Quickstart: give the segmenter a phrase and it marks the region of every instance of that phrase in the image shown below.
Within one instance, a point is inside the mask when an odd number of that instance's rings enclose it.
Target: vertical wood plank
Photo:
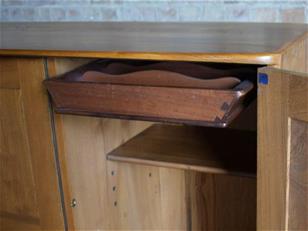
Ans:
[[[243,230],[247,231],[256,229],[256,179],[242,177],[222,175],[201,174],[196,172],[191,172],[190,175],[191,183],[190,181],[191,205],[191,230]]]
[[[32,155],[33,167],[35,172],[36,184],[38,185],[40,193],[38,195],[39,210],[41,215],[41,224],[42,228],[63,228],[63,219],[58,181],[58,176],[57,176],[54,150],[51,127],[51,119],[49,113],[47,92],[46,92],[42,82],[45,77],[44,68],[44,64],[42,59],[20,59],[18,64],[21,77],[20,85],[21,85],[25,119],[29,138],[30,148]],[[27,72],[27,76],[23,75]]]
[[[188,230],[189,226],[190,214],[188,210],[187,195],[188,194],[186,186],[186,182],[185,171],[180,170],[176,169],[164,168],[159,168],[160,182],[161,205],[162,227],[160,227],[164,230]]]
[[[305,33],[307,34],[303,36],[298,40],[293,43],[285,49],[282,53],[282,57],[281,68],[286,70],[305,73],[308,73],[308,33]]]
[[[291,138],[290,143],[290,160],[289,193],[288,197],[289,201],[288,211],[288,230],[306,230],[308,227],[308,161],[308,123],[303,121],[295,120],[291,120],[291,128],[290,134]]]
[[[5,216],[5,214],[14,214],[17,216],[31,218],[39,227],[39,214],[36,190],[30,149],[28,141],[27,132],[24,119],[22,115],[23,113],[22,102],[20,90],[4,89],[0,89],[1,127],[1,136],[0,143],[1,151],[0,153],[1,157],[0,178],[1,176],[0,205],[0,216]]]
[[[290,201],[297,200],[297,195],[291,193],[292,181],[298,184],[305,184],[305,179],[295,175],[292,176],[291,166],[296,163],[290,154],[294,151],[290,145],[290,140],[292,140],[292,134],[290,133],[289,122],[290,119],[300,119],[308,123],[308,80],[307,75],[302,75],[271,68],[264,68],[259,71],[265,73],[269,76],[269,83],[265,85],[259,83],[258,110],[258,171],[257,175],[258,183],[258,211],[257,218],[258,230],[289,230],[288,224],[293,223],[297,223],[301,217],[289,216],[294,212],[290,206]],[[307,206],[308,201],[302,200],[303,206]],[[296,150],[293,155],[300,155]]]
[[[277,230],[285,230],[286,198],[286,185],[287,175],[286,176],[287,165],[287,101],[286,101],[288,93],[287,83],[287,79],[283,78],[279,72],[274,77],[272,72],[266,72],[270,77],[269,85],[259,85],[258,106],[258,170],[257,174],[258,184],[258,230],[264,230],[268,229]]]
[[[3,140],[1,143],[1,166],[3,163],[5,172],[1,172],[1,185],[5,185],[16,191],[6,195],[7,202],[14,200],[16,204],[11,204],[7,206],[13,206],[13,210],[1,206],[1,210],[4,209],[0,216],[5,219],[1,221],[1,225],[8,225],[10,229],[43,229],[64,230],[64,225],[60,194],[52,138],[51,124],[48,105],[48,98],[42,84],[45,76],[43,59],[37,58],[29,58],[25,59],[15,58],[0,58],[0,64],[1,74],[1,132]],[[10,165],[4,164],[9,161]]]

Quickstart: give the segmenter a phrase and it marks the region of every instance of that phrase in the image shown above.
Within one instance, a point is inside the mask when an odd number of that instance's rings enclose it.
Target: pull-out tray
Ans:
[[[244,107],[243,100],[248,93],[253,89],[253,84],[247,80],[242,81],[237,78],[230,76],[228,71],[219,70],[191,63],[169,62],[159,62],[143,65],[130,65],[125,63],[97,61],[55,78],[46,80],[45,84],[52,98],[56,112],[62,113],[142,120],[172,122],[220,127],[225,127],[235,118]]]

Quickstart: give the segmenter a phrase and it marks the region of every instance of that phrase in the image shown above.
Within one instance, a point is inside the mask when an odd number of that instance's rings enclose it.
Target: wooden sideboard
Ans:
[[[208,23],[0,23],[0,30],[0,129],[1,188],[0,221],[0,230],[205,230],[308,230],[308,202],[308,47],[308,24]],[[135,61],[176,61],[197,63],[221,69],[230,68],[248,68],[256,73],[251,79],[256,85],[256,98],[230,125],[236,132],[228,136],[226,128],[215,128],[165,125],[152,118],[111,116],[99,115],[95,117],[57,113],[42,81],[56,77],[95,60],[124,60]],[[215,146],[225,145],[228,138],[233,141],[224,148],[235,156],[224,163],[210,148],[206,150],[202,138],[213,134]],[[255,152],[258,158],[251,164],[256,166],[256,174],[248,175],[239,174],[234,167],[246,171],[251,163],[245,156],[248,136],[256,137],[257,147],[246,153]],[[156,151],[152,153],[138,153],[138,144]],[[210,158],[192,159],[197,155],[202,155],[203,149],[205,154],[214,153]],[[160,136],[159,149],[152,147],[156,136]],[[158,154],[160,148],[164,155],[175,155],[172,160]],[[236,149],[242,154],[236,156]]]

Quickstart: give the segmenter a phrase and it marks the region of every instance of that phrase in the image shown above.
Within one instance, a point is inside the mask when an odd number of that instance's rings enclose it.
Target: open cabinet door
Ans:
[[[308,75],[285,71],[267,67],[259,69],[258,108],[258,159],[257,182],[258,197],[257,200],[257,226],[258,230],[308,230]]]

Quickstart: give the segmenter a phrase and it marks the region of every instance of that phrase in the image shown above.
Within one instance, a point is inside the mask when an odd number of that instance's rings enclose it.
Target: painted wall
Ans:
[[[140,0],[1,0],[1,21],[239,21],[262,22],[289,22],[308,23],[308,0],[300,1],[292,0],[286,1],[244,0],[220,0],[216,1],[210,0],[158,0],[154,1]]]

